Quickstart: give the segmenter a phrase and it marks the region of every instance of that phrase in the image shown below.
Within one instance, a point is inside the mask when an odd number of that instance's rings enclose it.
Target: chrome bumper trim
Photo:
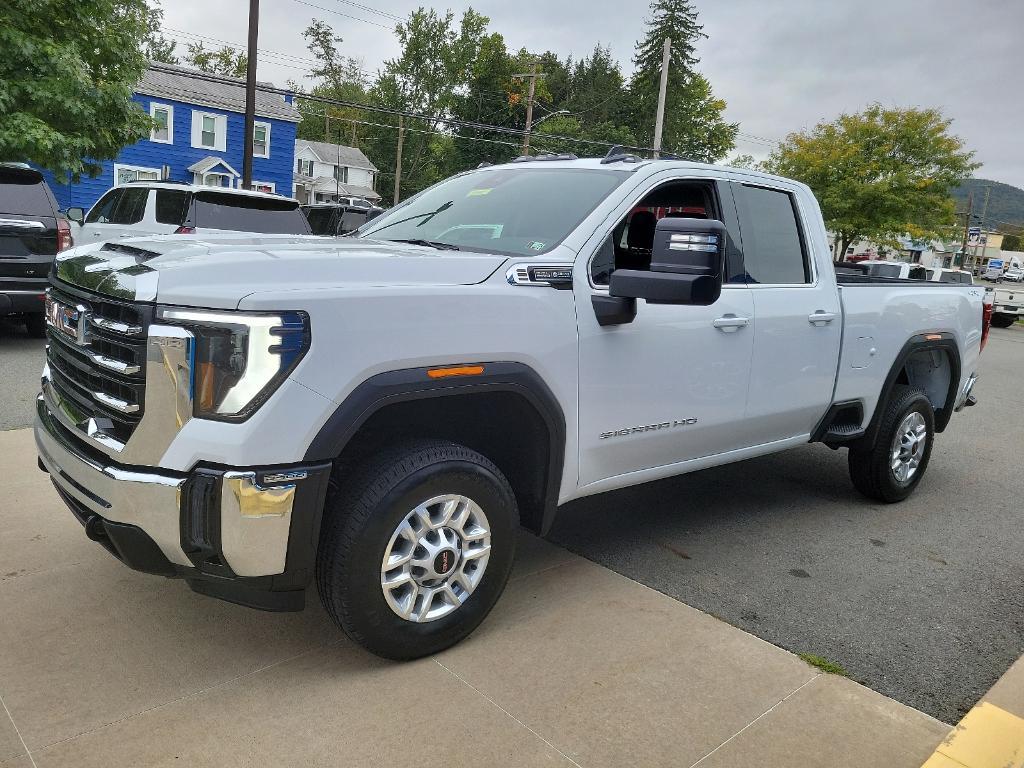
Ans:
[[[156,543],[167,558],[178,565],[192,566],[180,545],[180,493],[187,479],[184,475],[153,470],[140,471],[105,465],[85,455],[65,436],[61,420],[51,412],[44,397],[37,398],[37,409],[34,433],[40,459],[56,485],[83,507],[109,520],[137,526],[145,531]]]

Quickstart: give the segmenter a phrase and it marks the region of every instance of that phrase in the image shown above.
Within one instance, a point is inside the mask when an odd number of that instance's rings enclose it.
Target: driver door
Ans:
[[[610,482],[609,487],[631,484],[626,475],[746,447],[743,428],[754,333],[752,291],[742,280],[740,257],[733,235],[737,231],[735,206],[729,193],[720,194],[719,183],[708,179],[667,179],[643,191],[586,244],[575,283],[579,339],[579,469],[581,487],[620,477],[624,482]],[[634,321],[601,327],[592,308],[592,297],[607,294],[607,278],[613,267],[643,269],[643,237],[629,230],[634,222],[653,238],[650,213],[656,219],[673,215],[719,219],[729,229],[725,283],[720,298],[710,306],[650,304],[638,299]]]

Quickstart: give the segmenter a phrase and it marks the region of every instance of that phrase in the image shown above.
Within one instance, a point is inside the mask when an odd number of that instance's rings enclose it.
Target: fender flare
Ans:
[[[887,375],[872,417],[865,431],[864,439],[870,444],[874,445],[884,410],[899,376],[911,356],[918,351],[935,350],[944,352],[948,357],[951,369],[950,382],[944,406],[935,410],[935,431],[940,434],[946,427],[953,413],[961,376],[961,360],[959,347],[953,334],[946,332],[915,335],[902,347]]]
[[[565,418],[560,404],[540,375],[530,367],[522,363],[505,361],[493,362],[463,361],[452,366],[483,366],[480,374],[433,378],[427,372],[447,365],[403,369],[376,374],[360,383],[332,413],[311,442],[304,456],[304,461],[332,461],[340,456],[355,434],[372,416],[386,407],[396,403],[485,392],[511,392],[523,397],[541,418],[547,429],[549,441],[549,460],[544,485],[544,502],[539,528],[542,535],[546,534],[553,522],[562,478],[566,439]]]

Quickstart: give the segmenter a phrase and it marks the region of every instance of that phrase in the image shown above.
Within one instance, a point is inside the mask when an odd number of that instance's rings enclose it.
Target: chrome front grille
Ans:
[[[125,444],[144,415],[146,381],[146,333],[152,310],[148,305],[133,304],[70,288],[62,284],[50,289],[48,307],[48,340],[47,359],[52,385],[60,396],[74,405],[77,411],[88,417],[93,428]]]

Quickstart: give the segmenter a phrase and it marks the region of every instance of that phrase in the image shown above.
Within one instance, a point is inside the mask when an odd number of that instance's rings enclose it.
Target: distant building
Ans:
[[[114,161],[103,161],[100,175],[71,183],[46,171],[45,176],[62,208],[77,206],[88,208],[105,192],[113,186],[137,180],[173,180],[212,186],[240,188],[244,140],[244,119],[245,97],[244,80],[235,80],[231,83],[211,82],[195,69],[159,63],[160,71],[148,68],[132,97],[157,123],[148,137],[122,150]],[[253,188],[285,195],[291,195],[296,129],[300,116],[290,97],[257,90],[253,170]]]
[[[375,202],[380,200],[380,196],[375,190],[376,178],[378,170],[359,148],[329,143],[296,139],[294,143],[294,161],[292,167],[292,195],[302,203],[337,202],[339,198],[360,197]]]

